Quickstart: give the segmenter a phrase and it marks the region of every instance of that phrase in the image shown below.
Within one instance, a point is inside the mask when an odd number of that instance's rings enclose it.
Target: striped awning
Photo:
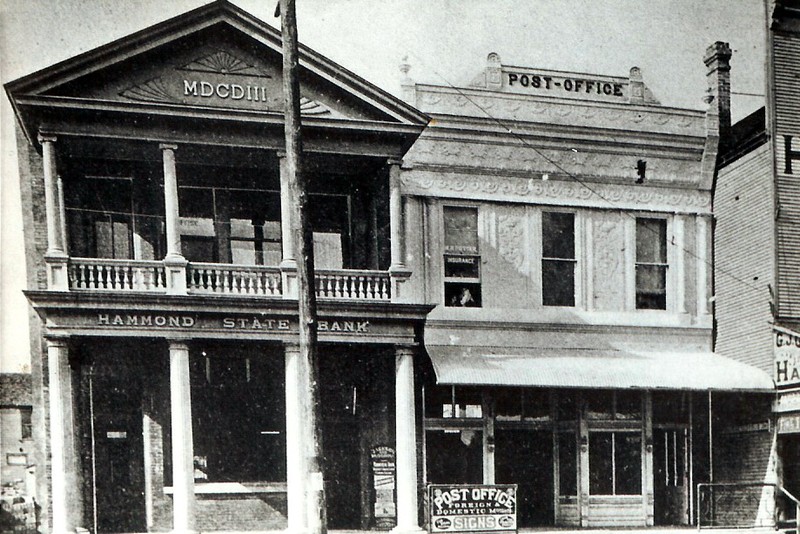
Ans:
[[[774,391],[775,386],[771,377],[762,370],[710,352],[641,352],[626,350],[612,350],[535,348],[477,347],[427,345],[427,351],[432,361],[438,383],[446,385],[491,385],[569,388],[658,389],[708,391]]]

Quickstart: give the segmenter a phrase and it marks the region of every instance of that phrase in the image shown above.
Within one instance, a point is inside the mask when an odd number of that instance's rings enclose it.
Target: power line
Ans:
[[[620,211],[624,215],[635,220],[636,217],[623,208],[604,196],[586,182],[570,172],[554,161],[536,147],[529,144],[522,135],[516,132],[501,119],[493,115],[461,89],[453,84],[435,69],[429,66],[417,54],[412,51],[412,55],[435,74],[443,80],[445,84],[476,107],[490,119],[514,137],[523,145],[533,151],[568,177],[607,203],[613,208]],[[714,266],[712,262],[706,259],[701,259],[698,255],[684,247],[680,247],[683,252],[698,261],[702,261],[715,272],[719,272],[740,283],[749,289],[763,293],[763,288],[756,286],[728,271]],[[656,235],[656,230],[646,229]],[[571,150],[577,152],[576,148]]]

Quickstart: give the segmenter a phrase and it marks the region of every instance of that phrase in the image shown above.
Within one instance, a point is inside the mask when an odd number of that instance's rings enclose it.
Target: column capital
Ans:
[[[397,158],[391,158],[387,159],[387,165],[394,166],[401,166],[403,163],[403,159]]]
[[[57,140],[57,136],[54,134],[39,132],[37,139],[40,144],[51,143],[55,143]]]
[[[189,350],[188,343],[190,338],[178,336],[173,337],[169,336],[165,338],[169,346],[169,350]]]
[[[407,344],[394,344],[395,356],[409,356],[413,357],[417,351],[417,345]]]
[[[178,149],[178,145],[173,143],[159,143],[158,148],[163,151],[164,150],[171,150],[173,151]]]
[[[276,156],[280,159],[282,159],[286,158],[286,151],[284,150],[276,150],[275,152]]]
[[[300,351],[300,346],[299,342],[289,341],[283,343],[285,352],[290,352],[299,353]]]
[[[63,334],[45,333],[43,336],[47,343],[48,347],[67,348],[70,337],[69,335]]]

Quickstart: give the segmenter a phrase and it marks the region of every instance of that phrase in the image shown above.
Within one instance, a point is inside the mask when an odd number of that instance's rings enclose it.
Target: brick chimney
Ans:
[[[730,61],[732,53],[728,43],[718,41],[707,48],[704,59],[705,65],[707,66],[708,94],[706,101],[709,105],[708,115],[718,115],[718,132],[708,132],[709,134],[718,133],[720,145],[719,152],[723,154],[730,143],[731,123],[730,76]]]

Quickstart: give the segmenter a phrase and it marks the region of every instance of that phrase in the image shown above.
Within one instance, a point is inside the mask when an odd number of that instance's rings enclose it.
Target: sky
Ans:
[[[499,53],[503,64],[625,77],[633,65],[641,68],[645,82],[663,105],[704,110],[702,100],[707,87],[703,53],[715,41],[729,42],[734,54],[731,64],[732,110],[734,122],[763,105],[765,41],[764,0],[296,0],[299,40],[354,73],[399,97],[399,66],[405,56],[411,67],[410,75],[416,82],[446,85],[464,85],[481,72],[489,52]],[[0,82],[5,83],[207,3],[199,0],[0,0]],[[15,119],[4,92],[0,98],[0,372],[21,372],[29,369],[27,303],[21,292],[25,287],[20,198],[14,130]],[[280,21],[273,16],[277,0],[231,0],[234,4],[278,28]]]

